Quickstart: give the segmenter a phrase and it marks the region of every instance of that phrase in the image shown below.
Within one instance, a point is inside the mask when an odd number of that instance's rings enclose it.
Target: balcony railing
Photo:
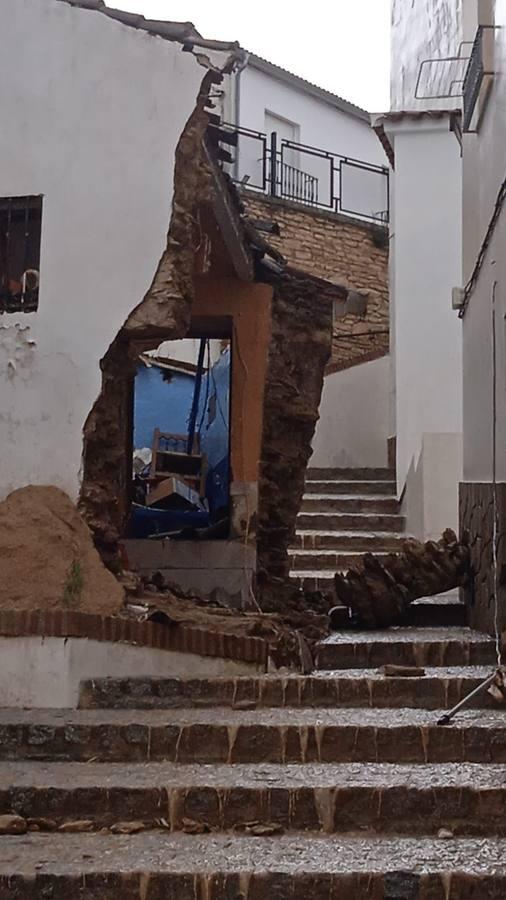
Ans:
[[[389,219],[389,169],[384,167],[282,138],[275,132],[268,134],[225,124],[223,128],[237,135],[236,156],[234,164],[228,164],[229,172],[233,179],[249,188],[266,194],[372,222],[386,224]]]
[[[484,37],[484,26],[479,26],[472,48],[463,84],[463,130],[467,132],[472,130],[473,119],[476,107],[479,99],[482,86],[485,75],[484,58],[484,49],[483,45]]]
[[[447,99],[456,99],[463,104],[462,131],[468,133],[477,132],[494,74],[493,58],[494,34],[496,26],[488,24],[478,26],[474,40],[461,42],[455,55],[446,57],[430,58],[422,61],[419,69],[415,93],[415,99],[429,101]]]

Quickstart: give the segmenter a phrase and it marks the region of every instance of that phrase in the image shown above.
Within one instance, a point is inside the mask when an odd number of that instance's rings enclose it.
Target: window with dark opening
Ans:
[[[21,312],[32,312],[38,309],[42,204],[42,197],[38,196],[0,198],[0,313]]]

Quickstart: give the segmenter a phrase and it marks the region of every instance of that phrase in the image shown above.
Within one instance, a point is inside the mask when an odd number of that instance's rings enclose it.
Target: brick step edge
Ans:
[[[276,826],[270,834],[283,830],[325,834],[352,833],[359,829],[371,829],[377,833],[429,835],[444,827],[459,835],[506,835],[504,816],[506,788],[497,786],[474,787],[470,784],[413,786],[409,784],[352,784],[341,788],[313,785],[293,787],[278,784],[275,788],[264,782],[257,785],[207,785],[204,777],[198,784],[182,782],[180,787],[164,787],[155,782],[141,786],[129,784],[91,787],[78,785],[69,788],[31,785],[13,786],[0,794],[0,814],[21,816],[29,828],[32,820],[40,820],[39,830],[53,832],[64,824],[77,821],[85,822],[84,833],[112,827],[121,822],[137,822],[139,831],[163,830],[177,833],[189,828],[194,833],[241,831],[254,821]],[[161,820],[166,813],[165,826]]]
[[[482,683],[484,677],[481,672],[476,675],[437,676],[432,674],[417,678],[393,677],[373,678],[366,676],[350,677],[337,675],[332,677],[254,678],[249,677],[187,680],[174,678],[93,679],[81,682],[80,709],[182,709],[192,707],[224,707],[236,709],[331,708],[406,708],[449,709]],[[469,708],[497,708],[496,702],[485,692],[469,704]]]
[[[117,616],[106,616],[70,610],[5,610],[0,610],[0,636],[7,637],[38,636],[42,637],[85,638],[103,642],[124,643],[169,651],[175,651],[247,662],[267,666],[269,649],[269,643],[259,638],[234,635],[181,625],[167,626],[148,621],[140,622]]]

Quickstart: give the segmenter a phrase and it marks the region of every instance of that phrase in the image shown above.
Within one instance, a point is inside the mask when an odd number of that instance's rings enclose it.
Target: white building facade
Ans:
[[[459,5],[451,0],[438,0],[432,4],[419,0],[408,5],[400,0],[394,0],[392,8],[392,52],[391,113],[376,121],[376,130],[394,165],[391,183],[391,282],[392,428],[396,435],[398,492],[402,499],[408,532],[423,540],[437,538],[446,527],[458,528],[458,489],[462,474],[462,328],[452,307],[452,288],[460,283],[462,263],[462,168],[460,140],[460,97],[421,96],[420,85],[430,58],[453,54],[460,41],[461,18]]]
[[[506,267],[503,249],[506,242],[506,175],[504,157],[506,134],[506,109],[503,78],[506,64],[506,0],[416,0],[411,9],[401,0],[393,0],[393,62],[392,103],[398,108],[413,102],[416,108],[434,108],[434,104],[458,106],[462,110],[461,159],[461,242],[462,264],[453,297],[455,323],[447,322],[447,379],[462,379],[462,468],[460,478],[460,528],[469,532],[474,579],[470,593],[472,622],[491,631],[506,624],[506,599],[500,574],[504,568],[503,532],[506,513]],[[433,216],[433,230],[439,229],[447,247],[450,232],[455,254],[458,250],[456,215],[460,202],[453,198],[454,215],[440,228],[440,217]],[[456,340],[462,340],[462,375],[458,372]],[[449,283],[438,274],[437,283],[445,291],[447,304]],[[395,329],[396,360],[401,334]],[[396,251],[393,262],[395,270],[402,264]],[[397,431],[402,430],[402,411],[397,420]],[[403,392],[397,377],[396,394]],[[394,296],[395,307],[404,299]],[[441,95],[438,101],[430,97],[437,92]],[[454,166],[452,179],[458,180]],[[394,231],[400,232],[394,218]]]

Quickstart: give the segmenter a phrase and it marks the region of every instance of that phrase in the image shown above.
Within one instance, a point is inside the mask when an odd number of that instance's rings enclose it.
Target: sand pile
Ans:
[[[28,486],[15,491],[0,504],[0,604],[3,608],[22,609],[44,609],[63,608],[110,615],[118,613],[122,606],[124,595],[123,589],[116,579],[104,566],[94,546],[90,532],[71,500],[64,492],[53,486]]]

